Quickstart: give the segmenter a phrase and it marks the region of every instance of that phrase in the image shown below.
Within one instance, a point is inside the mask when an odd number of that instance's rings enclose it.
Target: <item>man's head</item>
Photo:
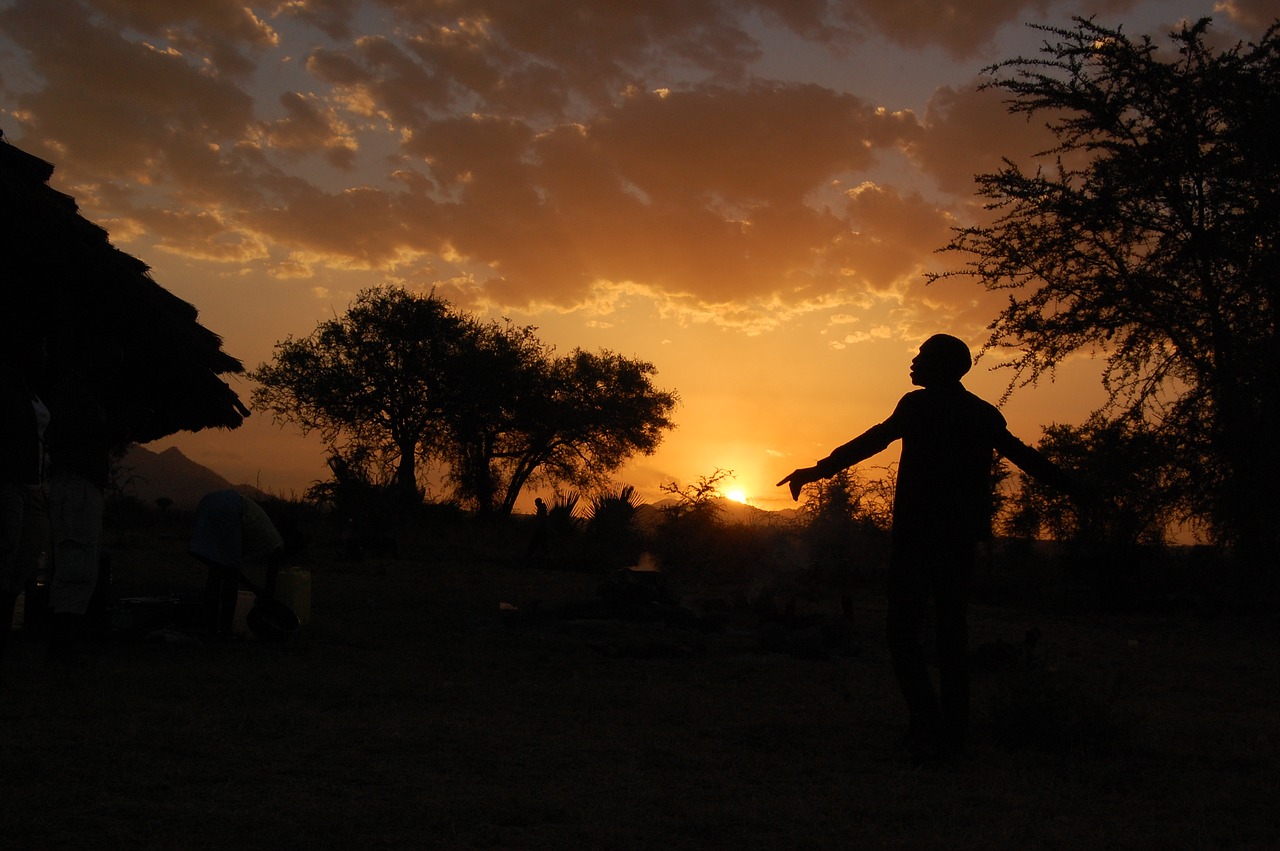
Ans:
[[[972,357],[969,348],[963,341],[951,335],[937,334],[926,340],[921,346],[917,355],[912,361],[910,375],[913,384],[923,387],[958,381],[972,367]]]

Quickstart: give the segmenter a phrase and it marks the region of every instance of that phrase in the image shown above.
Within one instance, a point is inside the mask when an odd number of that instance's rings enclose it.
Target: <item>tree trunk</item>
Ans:
[[[526,453],[520,457],[508,483],[500,511],[505,516],[510,515],[513,510],[519,494],[532,474],[537,468],[540,462],[532,458],[532,453]]]
[[[1222,448],[1228,474],[1221,500],[1237,562],[1237,592],[1242,602],[1262,603],[1273,598],[1280,585],[1280,490],[1275,485],[1280,479],[1280,451],[1275,438],[1273,412],[1277,400],[1249,398],[1248,389],[1229,394],[1232,398],[1223,400],[1219,422]]]
[[[416,478],[416,442],[406,444],[403,440],[399,445],[400,457],[395,480],[395,488],[396,492],[405,505],[413,505],[421,500],[421,494],[418,489]]]

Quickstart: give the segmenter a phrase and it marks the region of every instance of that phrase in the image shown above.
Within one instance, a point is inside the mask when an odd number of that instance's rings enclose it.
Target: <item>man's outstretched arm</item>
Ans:
[[[1082,499],[1083,495],[1077,482],[1069,475],[1034,448],[1024,443],[1006,430],[997,441],[995,447],[996,451],[1029,475],[1038,480],[1065,493],[1074,499]]]
[[[788,484],[793,501],[797,500],[804,485],[829,477],[840,471],[880,452],[899,436],[891,419],[878,424],[852,440],[842,445],[812,467],[798,468],[778,482],[777,486]]]

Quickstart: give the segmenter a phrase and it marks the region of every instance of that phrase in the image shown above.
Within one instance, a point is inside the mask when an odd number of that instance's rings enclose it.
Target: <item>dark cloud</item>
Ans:
[[[256,14],[252,8],[239,0],[187,0],[177,3],[166,0],[84,0],[88,6],[100,13],[104,19],[133,28],[149,36],[159,36],[170,41],[172,46],[186,53],[195,53],[207,58],[211,67],[220,73],[244,77],[255,68],[251,51],[273,47],[279,38],[270,25]]]
[[[1048,3],[1044,0],[858,0],[844,4],[844,14],[866,34],[877,33],[907,47],[939,46],[954,56],[964,58],[976,56],[987,47],[999,29],[1007,24],[1024,22],[1030,16],[1041,16]]]
[[[346,171],[353,169],[358,143],[350,130],[336,115],[334,110],[318,103],[316,98],[304,96],[295,92],[286,92],[280,96],[279,101],[285,113],[284,117],[263,126],[263,144],[274,151],[306,153],[322,152],[327,161],[336,168]]]
[[[292,0],[247,5],[229,0],[88,0],[56,4],[18,0],[0,15],[0,31],[24,51],[37,84],[15,92],[24,133],[122,234],[147,238],[164,251],[300,278],[322,268],[368,270],[416,284],[462,280],[493,303],[579,305],[612,288],[634,288],[703,316],[751,327],[764,304],[778,312],[862,297],[895,298],[935,264],[953,214],[944,195],[969,196],[972,173],[1037,145],[1036,135],[975,86],[939,89],[923,117],[829,88],[752,79],[746,71],[760,54],[759,21],[786,27],[811,43],[844,50],[872,36],[914,45],[937,44],[960,56],[1035,4],[1016,0],[947,4],[812,0],[550,0],[449,2]],[[886,155],[900,151],[935,180],[945,200],[934,200],[877,177]]]
[[[1260,33],[1273,24],[1280,20],[1280,4],[1273,0],[1224,0],[1216,5],[1216,10],[1224,12],[1229,19],[1238,24]]]
[[[354,19],[360,0],[276,0],[271,4],[271,14],[274,18],[295,20],[313,26],[336,40],[349,38],[353,33]]]
[[[907,146],[909,154],[921,169],[933,178],[942,190],[960,196],[970,195],[975,190],[974,175],[997,170],[1005,158],[1026,164],[1034,155],[1052,147],[1055,139],[1045,127],[1045,117],[1010,114],[1005,103],[1006,94],[998,89],[982,89],[978,80],[957,88],[943,86],[936,91],[928,104],[920,132]]]
[[[319,82],[357,93],[358,100],[347,102],[350,109],[366,108],[371,114],[384,116],[396,125],[412,127],[428,121],[432,112],[449,109],[455,102],[454,84],[448,73],[422,65],[414,55],[384,35],[367,35],[359,38],[349,47],[338,49],[317,49],[307,58],[307,68]]]
[[[25,49],[34,72],[42,79],[42,88],[17,95],[20,108],[31,116],[34,134],[50,146],[41,150],[78,171],[98,170],[101,177],[162,178],[165,162],[172,160],[169,149],[214,144],[221,140],[239,140],[253,124],[253,99],[237,85],[204,73],[180,55],[140,41],[130,41],[114,29],[95,21],[79,5],[49,4],[33,0],[19,0],[0,14],[0,31]]]

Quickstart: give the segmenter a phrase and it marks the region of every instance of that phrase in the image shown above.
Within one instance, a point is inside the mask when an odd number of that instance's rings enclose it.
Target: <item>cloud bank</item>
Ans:
[[[116,236],[201,262],[249,270],[309,291],[321,270],[355,270],[503,308],[605,311],[617,292],[643,293],[676,317],[760,332],[811,310],[849,311],[872,301],[897,301],[905,321],[915,312],[974,313],[973,294],[918,293],[921,274],[945,261],[934,252],[971,202],[972,176],[1006,156],[1024,156],[1044,147],[1042,130],[1006,113],[997,98],[964,79],[939,88],[920,115],[911,104],[874,102],[850,84],[840,87],[756,77],[751,68],[769,48],[767,32],[783,29],[811,48],[845,55],[874,40],[973,62],[1003,28],[1046,13],[1040,0],[802,0],[526,0],[516,3],[487,0],[277,0],[273,2],[134,0],[16,0],[0,11],[5,67],[0,82],[6,133],[58,165],[58,181]],[[1255,25],[1266,4],[1236,0],[1225,5],[1229,17]]]

